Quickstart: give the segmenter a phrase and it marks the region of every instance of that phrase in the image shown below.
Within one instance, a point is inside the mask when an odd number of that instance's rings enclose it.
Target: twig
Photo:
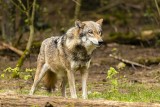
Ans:
[[[27,10],[29,13],[32,7],[33,7],[33,2],[30,6],[29,1],[30,0],[27,0]]]
[[[149,67],[144,65],[131,61],[127,60],[117,56],[110,54],[109,56],[113,58],[121,61],[127,64],[129,64],[133,66],[135,65],[136,66],[143,67],[141,68],[152,69]]]
[[[20,4],[24,10],[25,11],[26,11],[26,7],[24,5],[21,0],[18,0]]]
[[[160,18],[160,12],[157,0],[155,0],[155,4]]]
[[[78,5],[79,5],[80,7],[81,3],[77,1],[79,0],[71,0],[74,2]]]
[[[19,4],[17,4],[12,0],[11,1],[13,4],[14,5],[22,12],[26,14],[26,11],[24,10],[19,6],[17,5]]]
[[[2,46],[5,48],[7,48],[11,50],[21,56],[23,53],[24,52],[10,45],[3,42],[2,41]]]

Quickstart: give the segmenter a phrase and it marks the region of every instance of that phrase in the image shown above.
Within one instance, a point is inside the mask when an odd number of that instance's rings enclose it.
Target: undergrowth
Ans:
[[[104,98],[102,99],[113,100],[119,101],[136,102],[156,102],[160,103],[160,91],[158,87],[148,87],[143,84],[124,84],[126,85],[119,86],[119,91],[114,92],[110,92],[110,91],[106,89],[104,92],[94,92],[89,94],[89,98],[92,99],[100,99]]]
[[[105,83],[110,85],[108,86],[110,87],[106,87],[106,89],[102,92],[93,92],[89,94],[89,99],[103,99],[119,101],[136,102],[156,102],[160,103],[160,92],[159,87],[155,86],[152,86],[144,84],[136,83],[122,82],[122,81],[120,82],[117,76],[118,72],[113,68],[112,67],[108,70],[107,74],[107,78],[109,83]],[[121,78],[124,79],[126,78]]]
[[[107,81],[102,84],[106,84],[108,85],[104,85],[103,88],[106,87],[106,89],[100,92],[96,91],[92,92],[90,90],[92,87],[95,87],[93,83],[91,84],[92,85],[88,84],[88,88],[89,90],[90,92],[88,96],[89,99],[104,99],[118,101],[135,102],[147,102],[160,103],[160,91],[158,86],[153,86],[140,83],[138,83],[128,82],[125,77],[119,77],[118,72],[117,70],[112,67],[107,71],[107,73],[106,77]],[[60,91],[57,91],[51,94],[52,93],[47,93],[47,91],[45,90],[43,90],[39,87],[35,94],[35,95],[39,95],[56,96],[61,96],[61,95]],[[19,94],[28,94],[29,92],[29,90],[27,89],[18,89],[14,91]],[[26,71],[29,76],[30,72],[32,72],[32,69],[27,69],[26,68],[25,73]],[[28,79],[27,75],[23,75],[21,79],[28,80]],[[13,74],[10,72],[13,72],[12,69],[9,68],[7,71],[3,71]],[[9,92],[7,90],[0,90],[0,94],[1,93]],[[5,72],[4,75],[2,73],[1,77],[6,77]],[[81,96],[82,95],[78,93],[79,99]],[[70,95],[69,90],[68,88],[68,95]],[[20,75],[22,75],[21,73]]]

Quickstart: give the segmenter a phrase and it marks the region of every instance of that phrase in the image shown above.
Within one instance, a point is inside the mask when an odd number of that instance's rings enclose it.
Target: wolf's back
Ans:
[[[40,49],[40,54],[39,52],[37,63],[44,63],[42,64],[48,63],[48,59],[53,60],[50,58],[56,57],[55,55],[54,57],[55,49],[56,45],[55,41],[60,37],[52,37],[45,39],[42,43]],[[55,85],[57,81],[57,78],[55,73],[50,70],[48,70],[48,73],[47,71],[43,79],[45,85],[48,91],[54,90],[55,89]],[[38,71],[36,72],[40,72],[42,71]]]
[[[57,36],[55,37],[51,37],[44,40],[41,45],[39,54],[38,59],[39,60],[44,60],[42,61],[46,62],[46,58],[48,55],[53,56],[52,54],[54,53],[50,53],[50,51],[53,52],[56,46],[55,45],[55,41],[60,37]]]

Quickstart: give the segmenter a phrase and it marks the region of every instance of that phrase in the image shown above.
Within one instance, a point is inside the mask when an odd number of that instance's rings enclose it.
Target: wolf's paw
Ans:
[[[30,91],[29,95],[33,95],[33,93],[34,92]]]
[[[71,96],[71,98],[76,99],[77,99],[77,95],[73,96]]]
[[[87,94],[83,94],[82,97],[84,99],[88,99],[88,95]]]

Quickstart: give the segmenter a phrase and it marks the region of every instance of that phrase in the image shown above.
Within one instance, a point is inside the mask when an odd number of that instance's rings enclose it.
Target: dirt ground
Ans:
[[[109,58],[109,54],[115,54],[115,53],[125,59],[136,62],[140,57],[146,58],[153,57],[160,57],[160,48],[150,47],[145,48],[145,47],[140,46],[126,45],[122,45],[114,43],[112,43],[101,47],[96,50],[93,54],[92,61],[90,69],[89,68],[90,73],[88,81],[89,86],[88,91],[94,92],[95,91],[101,92],[101,91],[105,90],[105,88],[103,84],[100,83],[107,81],[106,79],[107,71],[110,67],[112,67],[116,68],[120,61],[117,60],[110,57]],[[140,67],[135,67],[128,65],[123,69],[122,70],[118,70],[119,74],[117,75],[127,78],[128,83],[129,82],[134,82],[143,83],[147,85],[153,85],[160,86],[160,65],[158,64],[154,64],[150,65],[146,65],[151,67],[151,71]],[[0,90],[7,90],[13,92],[15,92],[12,90],[17,90],[24,89],[29,91],[33,82],[32,78],[27,81],[20,79],[13,79],[6,81],[1,78],[0,81]],[[18,58],[13,52],[12,54],[8,55],[0,54],[0,73],[6,68],[10,66],[13,67],[15,66]],[[22,68],[35,68],[36,66],[36,62],[37,54],[31,54],[29,58],[28,57],[24,64]],[[76,81],[78,88],[79,94],[81,90],[80,86],[81,82],[81,79],[78,72],[76,74]],[[43,88],[39,88],[39,90],[43,90]],[[94,86],[91,85],[94,84]],[[41,84],[40,87],[42,87]]]

